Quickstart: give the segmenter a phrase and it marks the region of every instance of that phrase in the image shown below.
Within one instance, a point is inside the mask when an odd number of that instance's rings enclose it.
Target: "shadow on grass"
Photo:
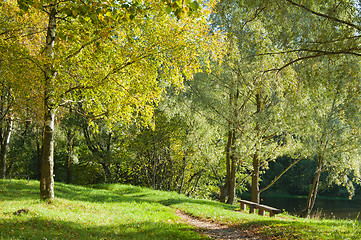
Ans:
[[[12,180],[11,182],[8,180],[0,180],[0,199],[3,200],[13,200],[15,199],[20,200],[39,199],[39,185],[35,185],[33,180],[29,183],[25,180]]]
[[[189,198],[185,199],[181,198],[168,198],[170,199],[166,199],[158,201],[157,202],[161,203],[161,204],[166,206],[177,205],[184,203],[190,203],[194,204],[205,205],[222,208],[228,210],[235,210],[237,207],[233,205],[230,205],[217,202],[209,201],[201,199],[193,199]]]
[[[342,239],[360,239],[360,223],[356,222],[348,221],[344,221],[342,226],[340,222],[336,223],[331,221],[319,221],[307,222],[299,220],[294,220],[294,221],[271,218],[268,220],[259,220],[251,221],[246,223],[238,224],[235,227],[245,230],[251,229],[251,231],[263,234],[263,235],[273,239]],[[339,225],[339,228],[336,226]]]
[[[166,215],[164,220],[152,222],[141,217],[132,211],[125,213],[123,223],[97,224],[80,220],[66,221],[57,217],[53,217],[46,215],[31,213],[15,216],[12,210],[7,212],[0,212],[0,239],[207,239],[194,232],[191,227],[167,219],[169,219]],[[60,199],[80,201],[91,203],[110,203],[125,202],[132,203],[137,202],[141,203],[148,202],[153,205],[158,203],[144,199],[132,197],[122,196],[125,192],[134,194],[141,193],[140,188],[137,191],[129,189],[118,194],[108,190],[87,188],[78,186],[56,183],[55,188],[56,198]],[[39,182],[33,180],[28,184],[21,181],[12,181],[11,183],[6,181],[0,181],[0,201],[15,201],[39,200]],[[158,211],[158,207],[142,206],[145,211]],[[73,213],[82,208],[77,207],[73,211],[70,206],[68,210]],[[129,215],[131,219],[139,219],[129,221],[125,220]],[[53,208],[43,208],[51,213]],[[84,215],[84,212],[79,212],[79,217]],[[136,206],[129,204],[129,209]],[[148,194],[144,193],[145,197]]]
[[[228,210],[233,210],[238,207],[217,202],[207,200],[190,198],[176,193],[168,192],[162,192],[144,188],[129,185],[101,184],[95,185],[90,188],[86,188],[72,185],[58,184],[56,190],[56,196],[60,198],[92,202],[138,202],[157,203],[166,206],[178,205],[185,203],[203,205],[221,208]]]
[[[205,205],[223,208],[223,209],[232,210],[238,208],[238,206],[234,206],[213,201],[202,199],[196,199],[184,196],[175,192],[167,192],[149,189],[130,185],[110,184],[100,184],[91,186],[100,189],[105,189],[110,191],[118,195],[123,196],[129,197],[135,200],[140,200],[155,203],[159,203],[166,206],[178,205],[183,203],[187,203]]]
[[[150,222],[142,222],[130,224],[112,225],[94,226],[72,222],[57,220],[48,220],[36,217],[24,219],[20,215],[19,217],[10,219],[5,222],[0,222],[0,239],[82,239],[191,239],[209,239],[196,234],[187,226],[179,224],[156,223]]]
[[[103,189],[113,191],[113,186],[121,186],[121,191],[117,193],[120,195],[127,195],[132,194],[143,193],[144,191],[145,190],[141,187],[130,185],[109,184],[108,184],[97,184],[90,186],[95,189]]]
[[[128,202],[143,203],[145,202],[154,204],[156,202],[149,200],[135,197],[131,196],[122,196],[125,194],[118,194],[108,190],[87,188],[76,186],[62,184],[58,184],[56,188],[56,194],[55,194],[57,198],[87,202],[105,203],[124,202]]]
[[[90,202],[135,202],[139,203],[143,202],[152,203],[152,204],[156,203],[167,206],[177,205],[185,203],[205,205],[231,210],[235,209],[237,207],[229,205],[200,199],[194,199],[174,193],[164,192],[163,193],[149,189],[128,185],[101,184],[90,187],[85,187],[60,183],[55,183],[55,197],[63,199]],[[30,199],[39,200],[39,181],[30,181],[30,183],[20,180],[9,181],[1,180],[0,183],[0,200],[26,200]]]
[[[8,237],[16,239],[41,239],[45,237],[49,239],[74,239],[78,238],[83,239],[159,239],[201,239],[200,236],[189,230],[189,227],[180,224],[161,222],[155,222],[145,221],[138,223],[112,225],[94,226],[84,223],[70,222],[59,220],[48,220],[34,216],[24,216],[15,217],[10,215],[0,220],[0,239],[8,239]],[[215,209],[232,210],[238,207],[206,200],[187,198],[186,196],[168,192],[161,192],[129,185],[112,184],[96,185],[92,188],[56,183],[55,188],[56,198],[88,202],[112,203],[129,202],[158,204],[168,206],[174,205],[177,209],[182,204],[190,204],[189,208],[196,208],[198,204],[202,211],[207,211],[205,207],[212,207],[211,212]],[[322,234],[328,239],[360,239],[360,223],[352,222],[315,221],[287,220],[271,218],[264,218],[254,219],[250,218],[243,223],[236,224],[237,227],[248,231],[256,231],[268,237],[273,237],[277,239],[301,239],[305,236],[318,236]],[[19,201],[31,199],[39,199],[39,182],[33,180],[28,184],[24,181],[8,181],[0,180],[0,201],[14,200]],[[154,211],[154,208],[149,208],[149,211]]]

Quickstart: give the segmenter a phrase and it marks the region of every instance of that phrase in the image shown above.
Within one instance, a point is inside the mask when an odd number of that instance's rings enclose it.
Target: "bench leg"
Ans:
[[[254,208],[250,206],[250,211],[248,212],[252,214],[255,213],[255,208]]]
[[[245,211],[246,209],[246,204],[242,203],[240,204],[241,210]]]
[[[264,210],[262,209],[258,209],[258,213],[259,215],[264,216]]]

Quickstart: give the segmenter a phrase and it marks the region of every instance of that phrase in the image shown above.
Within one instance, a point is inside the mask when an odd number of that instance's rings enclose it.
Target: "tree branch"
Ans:
[[[66,57],[65,60],[69,60],[70,58],[74,57],[78,54],[81,53],[82,50],[93,43],[94,43],[99,40],[103,38],[101,37],[97,37],[99,38],[96,38],[84,44],[77,50],[73,53]]]
[[[342,19],[340,19],[336,17],[328,15],[323,13],[317,12],[309,8],[304,5],[297,3],[291,0],[284,0],[291,4],[305,10],[306,11],[315,15],[321,17],[334,21],[339,23],[344,24],[348,26],[356,29],[360,31],[361,31],[361,27],[350,22]]]
[[[269,185],[261,189],[260,188],[260,193],[261,193],[269,188],[273,185],[292,167],[296,164],[302,159],[304,158],[300,158],[298,159],[290,165],[281,173],[275,178],[272,181]]]
[[[80,90],[93,89],[95,88],[94,84],[93,86],[89,86],[80,85],[73,87],[72,87],[67,90],[59,96],[59,99],[61,99],[66,95],[69,93],[74,92],[72,91]]]
[[[277,74],[285,68],[293,64],[303,60],[321,57],[321,56],[332,55],[342,55],[342,54],[346,55],[350,55],[361,56],[361,53],[345,50],[339,51],[332,51],[316,50],[303,49],[299,50],[294,50],[294,52],[311,52],[316,53],[315,55],[311,55],[300,57],[289,62],[283,66],[279,68],[267,70],[263,72],[265,73],[273,71],[277,71]]]
[[[43,29],[38,31],[25,34],[16,36],[11,36],[4,39],[5,41],[16,38],[21,38],[30,36],[45,32],[46,30],[47,29]],[[6,32],[0,34],[0,35],[3,34],[7,34],[5,33]],[[9,30],[8,34],[10,32]]]

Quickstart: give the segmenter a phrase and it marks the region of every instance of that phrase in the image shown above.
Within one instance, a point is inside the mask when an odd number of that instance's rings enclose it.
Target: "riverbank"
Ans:
[[[330,197],[318,196],[316,201],[312,215],[313,218],[343,219],[360,220],[359,215],[361,211],[361,203],[360,199],[352,199],[337,197]],[[267,205],[282,209],[290,214],[294,215],[298,215],[300,211],[304,209],[307,200],[307,196],[296,196],[279,193],[265,195],[264,193],[261,199],[261,203]],[[243,194],[241,199],[250,200],[250,195]]]
[[[348,220],[326,220],[302,219],[285,214],[280,214],[275,218],[265,217],[238,211],[239,206],[231,206],[208,200],[188,198],[173,192],[165,192],[127,185],[113,184],[96,185],[91,188],[56,183],[55,188],[56,198],[52,204],[43,203],[39,199],[39,182],[15,180],[9,181],[0,180],[0,239],[93,239],[209,239],[209,238],[185,223],[176,213],[178,211],[202,220],[235,228],[242,232],[244,236],[262,239],[361,239],[360,222]]]

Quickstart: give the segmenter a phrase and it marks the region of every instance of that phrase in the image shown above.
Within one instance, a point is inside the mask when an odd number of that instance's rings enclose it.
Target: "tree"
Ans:
[[[32,54],[32,62],[39,67],[44,76],[38,80],[43,93],[44,119],[42,166],[42,176],[40,182],[40,198],[51,200],[54,196],[53,180],[54,124],[55,112],[60,106],[69,107],[74,103],[82,102],[81,114],[94,119],[102,117],[111,122],[121,120],[126,123],[138,118],[139,123],[149,123],[152,115],[154,104],[158,102],[162,89],[158,84],[158,75],[165,73],[168,77],[168,81],[180,86],[183,76],[190,77],[195,72],[199,70],[200,62],[199,53],[210,47],[206,40],[209,36],[205,16],[193,17],[184,16],[179,21],[166,11],[173,12],[177,17],[181,17],[186,11],[193,12],[198,10],[198,3],[187,1],[187,5],[181,5],[160,1],[129,2],[125,1],[92,1],[88,2],[78,1],[19,1],[19,7],[29,15],[33,12],[42,12],[47,26],[40,58]],[[179,41],[172,41],[175,37]]]
[[[324,130],[315,137],[315,129],[310,130],[309,134],[313,136],[312,144],[307,146],[312,150],[316,145],[319,150],[314,150],[313,155],[317,160],[318,165],[308,198],[307,205],[303,213],[304,217],[309,215],[315,202],[321,172],[330,168],[324,166],[329,159],[341,158],[340,163],[345,163],[345,155],[353,154],[353,160],[347,164],[335,164],[338,171],[343,173],[341,178],[339,173],[334,172],[330,175],[334,176],[333,180],[348,185],[352,189],[349,179],[346,174],[357,175],[358,168],[354,161],[358,159],[357,150],[353,147],[357,138],[354,134],[350,133],[347,129],[356,127],[354,119],[355,115],[349,114],[350,119],[342,121],[339,120],[340,111],[357,111],[357,104],[344,104],[339,103],[345,100],[345,95],[352,94],[345,88],[348,84],[352,85],[356,84],[347,71],[344,76],[337,74],[345,70],[334,65],[332,58],[336,61],[345,62],[353,61],[351,55],[360,56],[359,39],[359,9],[355,1],[300,1],[286,0],[281,3],[260,1],[256,4],[264,6],[267,12],[265,19],[268,23],[269,29],[283,29],[282,34],[277,35],[273,38],[279,42],[280,49],[267,54],[282,54],[289,57],[287,64],[281,64],[273,70],[281,71],[289,66],[304,62],[312,66],[324,67],[322,71],[326,72],[322,75],[330,77],[330,84],[322,85],[321,89],[316,87],[317,91],[324,92],[325,88],[336,94],[331,96],[325,93],[329,98],[323,103],[329,113],[323,113],[321,120],[319,116],[314,118],[319,120],[316,126]],[[311,92],[317,96],[312,90],[320,83],[312,82],[312,88]],[[321,61],[329,61],[330,64],[317,65]],[[308,66],[302,63],[300,67],[307,68]],[[297,28],[290,28],[297,22]],[[316,78],[323,84],[325,80]],[[336,148],[338,153],[332,153]],[[354,170],[349,169],[350,165]],[[349,146],[344,148],[339,146]],[[329,146],[333,144],[334,148]]]
[[[258,21],[260,29],[264,28],[263,33],[247,38],[253,40],[261,39],[265,42],[271,42],[267,48],[255,48],[253,44],[245,50],[251,50],[246,57],[240,58],[243,60],[253,58],[252,64],[266,56],[278,58],[272,64],[262,69],[262,73],[276,72],[282,75],[286,68],[291,66],[299,72],[299,63],[308,59],[316,61],[323,56],[335,57],[341,55],[359,55],[358,33],[359,29],[358,24],[358,9],[353,1],[336,1],[332,2],[324,1],[295,1],[289,0],[281,1],[264,1],[221,1],[218,5],[218,13],[215,18],[216,23],[221,22],[220,26],[229,33],[233,31],[239,34],[243,34],[247,32],[244,27]],[[253,155],[253,186],[256,186],[258,181],[257,170],[261,164],[258,158],[259,151],[262,147],[258,144]],[[256,97],[257,107],[256,114],[261,113],[262,107],[262,98],[268,96],[259,91],[256,91]],[[260,137],[254,141],[260,143],[265,136],[271,136],[274,134],[254,134]],[[260,132],[262,122],[256,119],[255,132]],[[260,190],[256,188],[252,197],[256,202],[258,198],[256,193]],[[292,134],[299,134],[298,132],[288,131]],[[235,25],[238,33],[232,29]],[[240,30],[236,27],[240,26]],[[236,25],[233,23],[240,23]],[[297,99],[302,102],[303,100]]]
[[[210,83],[196,76],[195,80],[185,80],[185,91],[178,93],[174,88],[167,91],[166,100],[159,106],[171,122],[175,119],[179,119],[183,130],[180,152],[182,157],[181,164],[181,178],[178,187],[178,192],[183,192],[187,195],[216,198],[216,192],[220,181],[222,177],[221,171],[222,167],[220,164],[223,153],[223,144],[219,129],[209,118],[209,112],[205,109],[206,105],[200,105],[194,101],[198,98],[190,95],[197,92],[191,88],[198,84],[192,84],[196,82],[205,84]]]
[[[8,87],[7,81],[3,79],[4,75],[2,63],[2,59],[0,59],[0,73],[1,77],[0,82],[2,84],[0,102],[0,150],[0,160],[1,178],[5,180],[6,174],[6,155],[8,150],[8,146],[12,129],[13,120],[11,114],[11,107],[13,103],[13,100],[10,87]]]
[[[76,151],[79,144],[83,136],[81,135],[82,129],[86,124],[86,119],[75,113],[70,108],[69,111],[65,113],[62,119],[60,126],[59,132],[63,133],[65,141],[66,149],[66,158],[64,164],[66,171],[66,177],[65,181],[68,185],[73,182],[73,170],[77,157]]]
[[[81,126],[84,138],[86,145],[91,152],[93,156],[92,160],[97,163],[101,165],[104,171],[105,175],[105,182],[114,182],[115,178],[113,175],[111,167],[117,161],[115,148],[116,148],[119,139],[122,132],[121,129],[107,127],[104,121],[98,121],[96,126],[97,130],[94,129],[94,127],[89,125],[89,120],[88,122],[85,118]]]
[[[277,47],[272,51],[261,54],[279,55],[284,55],[287,60],[271,70],[279,71],[287,67],[304,60],[311,59],[315,59],[324,56],[336,57],[340,55],[351,55],[360,56],[359,40],[360,38],[359,33],[360,29],[359,22],[360,10],[355,2],[356,1],[342,0],[331,1],[317,0],[308,1],[304,0],[294,0],[272,1],[257,0],[255,1],[247,1],[240,3],[236,1],[240,5],[250,8],[262,9],[261,17],[265,27],[271,32],[273,32],[272,36],[269,36]]]
[[[359,182],[360,169],[360,150],[359,146],[360,138],[358,132],[360,128],[359,121],[360,111],[361,107],[358,100],[359,94],[358,89],[360,88],[359,73],[352,70],[359,67],[358,59],[352,58],[341,57],[336,60],[328,58],[320,58],[318,62],[302,64],[302,71],[305,75],[305,87],[308,93],[307,102],[303,102],[300,119],[300,128],[298,132],[302,140],[306,153],[306,157],[312,158],[317,162],[317,166],[309,193],[307,203],[302,215],[309,216],[312,210],[316,200],[321,173],[324,172],[329,172],[329,184],[335,183],[339,185],[344,185],[349,191],[351,197],[353,193],[353,182]]]
[[[12,103],[12,99],[10,91],[11,90],[6,88],[2,90],[2,94],[0,102],[0,114],[1,112],[0,121],[0,144],[1,148],[0,155],[0,160],[2,172],[1,171],[2,179],[5,179],[6,171],[6,157],[10,140],[10,138],[12,130],[13,121],[10,110]]]
[[[305,46],[297,51],[306,55],[298,57],[288,64],[294,63],[304,59],[316,58],[327,55],[351,55],[360,56],[360,50],[358,42],[359,38],[358,34],[361,29],[359,25],[359,14],[360,10],[357,3],[355,1],[341,0],[332,2],[324,1],[301,1],[285,0],[286,4],[310,18],[317,20],[314,24],[315,26],[311,30],[316,30],[321,24],[323,29],[332,31],[323,31],[316,35],[316,37],[312,43],[305,39],[301,42]]]
[[[216,14],[212,15],[214,27],[222,29],[227,35],[229,42],[228,51],[220,66],[215,65],[211,74],[199,75],[205,83],[200,82],[191,83],[191,91],[199,101],[209,109],[207,116],[217,123],[222,127],[227,140],[225,142],[225,162],[226,174],[224,184],[221,188],[220,198],[222,202],[226,201],[230,204],[234,203],[238,168],[244,168],[243,173],[238,173],[243,175],[246,169],[252,169],[252,196],[253,201],[259,202],[259,176],[261,167],[266,168],[268,162],[286,153],[290,154],[294,149],[291,142],[292,137],[287,137],[288,143],[282,142],[280,135],[287,135],[290,129],[285,129],[290,123],[287,119],[287,111],[289,112],[293,100],[291,96],[296,85],[293,70],[277,75],[265,72],[284,60],[278,57],[264,55],[260,57],[255,57],[254,53],[261,53],[273,50],[274,46],[262,22],[258,17],[262,10],[257,8],[249,9],[246,5],[238,4],[234,1],[221,1],[217,6]]]
[[[14,119],[24,119],[28,117],[28,110],[30,105],[38,106],[37,102],[38,92],[35,91],[34,82],[27,80],[29,79],[36,78],[39,72],[30,66],[28,60],[29,54],[37,49],[32,47],[40,41],[33,34],[39,30],[33,27],[39,22],[39,16],[35,14],[31,16],[21,17],[15,1],[7,1],[0,4],[0,10],[2,14],[0,18],[0,74],[1,94],[0,109],[1,113],[0,122],[1,128],[0,132],[1,152],[1,175],[5,179],[6,160],[6,156]],[[34,107],[34,113],[40,109]]]
[[[164,113],[158,110],[155,112],[155,124],[154,129],[145,128],[140,130],[139,134],[130,143],[129,148],[133,154],[132,161],[134,163],[129,165],[130,169],[133,169],[133,174],[139,178],[143,179],[143,183],[147,186],[155,189],[176,190],[176,186],[182,181],[184,159],[187,158],[187,153],[183,152],[183,142],[186,136],[186,130],[183,121],[176,117],[168,120]]]

